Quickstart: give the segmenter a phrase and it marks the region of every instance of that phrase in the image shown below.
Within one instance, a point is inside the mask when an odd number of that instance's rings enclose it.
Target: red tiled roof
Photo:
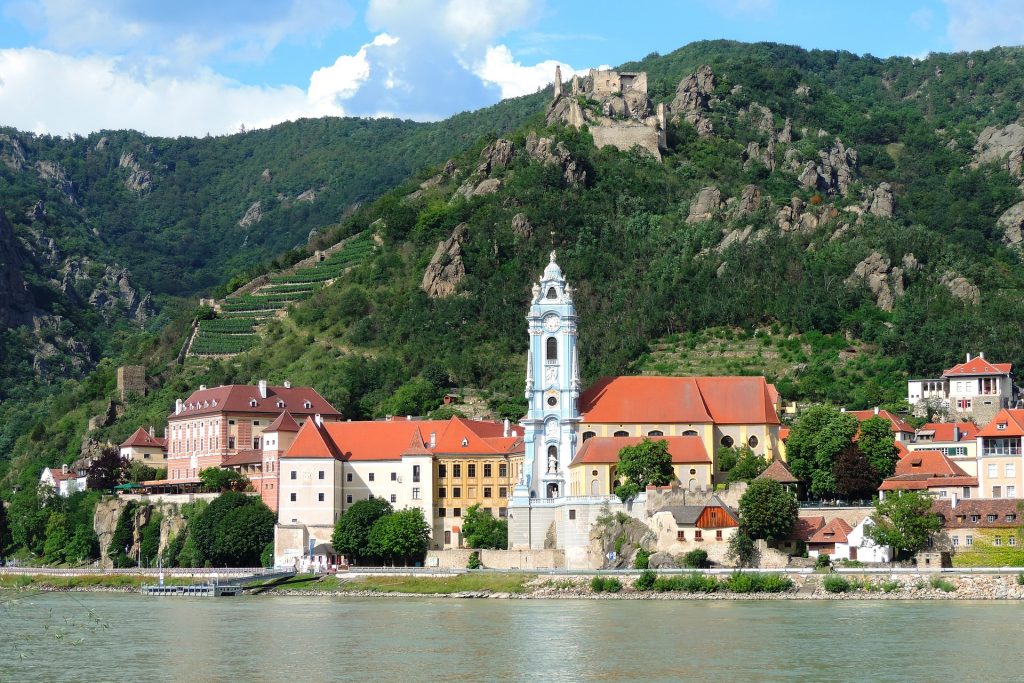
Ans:
[[[327,436],[324,427],[317,425],[314,420],[307,420],[298,433],[295,440],[289,448],[281,457],[286,458],[328,458],[343,459],[334,444],[333,439]],[[341,423],[328,423],[332,425]]]
[[[1020,500],[1014,499],[960,499],[954,508],[952,500],[935,500],[930,511],[941,516],[945,528],[1016,528],[1024,515]],[[993,514],[995,518],[991,523],[988,519]],[[978,517],[977,521],[971,520],[972,515]],[[1012,519],[1006,519],[1009,514]]]
[[[878,489],[883,491],[896,490],[919,490],[952,486],[961,486],[976,487],[978,483],[977,478],[969,475],[957,464],[941,452],[925,450],[911,452],[896,463],[895,475],[884,480]]]
[[[58,485],[65,480],[70,480],[79,478],[79,476],[72,468],[65,474],[59,466],[54,468],[48,468],[55,484]]]
[[[172,413],[169,419],[174,420],[224,412],[239,413],[268,413],[277,415],[284,409],[295,415],[309,416],[319,414],[325,417],[340,417],[341,413],[337,410],[312,387],[299,387],[267,386],[267,398],[261,398],[258,385],[228,385],[194,391],[184,402],[181,414]],[[312,407],[305,408],[307,400]]]
[[[916,431],[919,437],[923,433],[932,432],[930,442],[946,442],[951,443],[968,440],[973,440],[977,435],[979,427],[971,422],[958,422],[954,423],[929,423],[925,424]],[[959,440],[954,440],[954,428],[959,429]]]
[[[895,445],[897,449],[897,454],[898,458],[902,459],[910,452],[908,448],[900,442],[896,441]]]
[[[779,439],[784,442],[787,440],[790,433],[790,427],[780,427],[779,432]]]
[[[817,530],[808,537],[807,543],[845,543],[848,539],[848,535],[852,530],[852,526],[842,518],[836,517],[821,528]]]
[[[786,540],[802,541],[806,542],[817,531],[825,526],[825,519],[822,515],[812,517],[798,517]]]
[[[913,434],[915,430],[901,418],[888,411],[884,410],[879,410],[877,414],[872,410],[845,411],[853,415],[861,422],[874,417],[879,417],[889,422],[893,432],[904,432]]]
[[[1001,409],[991,421],[978,431],[977,436],[986,437],[1017,437],[1024,436],[1024,410],[1018,409]],[[1000,430],[1000,425],[1004,426]]]
[[[583,443],[570,465],[594,463],[615,463],[619,461],[619,454],[622,448],[636,445],[642,442],[642,437],[592,437]],[[710,463],[703,441],[699,436],[671,436],[669,437],[654,437],[651,441],[668,441],[668,450],[674,464]]]
[[[140,426],[124,443],[120,444],[120,448],[135,447],[151,447],[160,448],[166,451],[166,439],[161,438],[149,435],[151,434]]]
[[[1008,363],[998,363],[994,364],[987,361],[983,358],[978,356],[968,361],[954,366],[944,371],[943,377],[965,376],[988,375],[1007,375],[1011,373],[1012,369],[1012,364]]]
[[[784,484],[789,483],[798,483],[799,479],[795,477],[783,461],[779,460],[775,460],[759,475],[755,479],[769,479],[777,481]]]
[[[601,379],[581,394],[579,404],[584,422],[599,423],[665,423],[780,424],[770,395],[769,386],[763,377],[691,377],[621,376]]]
[[[505,454],[522,442],[521,437],[503,437],[504,425],[499,422],[469,420],[453,416],[439,431],[440,435],[432,452],[448,454]]]
[[[221,464],[222,468],[252,464],[261,464],[263,459],[262,451],[254,450],[241,450],[225,459]]]
[[[264,431],[264,433],[271,432],[290,432],[297,433],[300,428],[298,424],[288,411],[283,411]]]

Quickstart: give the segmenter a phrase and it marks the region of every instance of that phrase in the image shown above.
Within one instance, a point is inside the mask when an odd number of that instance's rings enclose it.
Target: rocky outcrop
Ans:
[[[24,149],[19,139],[14,137],[0,132],[0,162],[13,171],[20,171],[24,168],[26,161],[26,157]]]
[[[637,551],[653,540],[653,534],[648,526],[635,518],[617,514],[600,523],[594,524],[591,530],[589,553],[591,557],[600,558],[604,561],[603,569],[631,568]]]
[[[109,145],[109,140],[106,136],[102,136],[98,141],[94,148],[94,151],[103,151]]]
[[[555,142],[552,138],[538,137],[532,131],[527,138],[525,148],[529,158],[540,163],[557,166],[561,169],[563,178],[569,186],[580,186],[586,183],[586,172],[582,165],[573,157],[563,143]]]
[[[752,102],[746,110],[740,112],[741,116],[745,117],[749,126],[755,131],[770,135],[774,135],[774,115],[770,109],[756,102]]]
[[[776,167],[775,146],[774,140],[769,140],[762,150],[761,143],[754,141],[749,142],[746,149],[743,154],[744,167],[749,168],[753,162],[757,162],[761,163],[770,171],[774,171]]]
[[[5,329],[27,323],[30,319],[35,307],[34,299],[23,278],[23,270],[25,263],[25,255],[4,212],[0,209],[0,329]]]
[[[940,277],[940,283],[947,288],[953,297],[967,304],[980,305],[980,289],[965,278],[951,271],[948,271]]]
[[[94,513],[93,527],[99,541],[100,555],[100,567],[105,568],[112,568],[112,562],[107,551],[121,516],[127,505],[127,501],[117,498],[106,498],[97,503]]]
[[[1024,200],[1012,206],[1002,213],[997,220],[997,225],[1003,232],[1003,242],[1010,246],[1019,246],[1024,240]]]
[[[701,189],[696,196],[690,206],[686,222],[692,224],[709,220],[724,206],[721,193],[717,187],[710,186]]]
[[[38,200],[33,206],[26,210],[25,215],[30,221],[37,222],[44,221],[46,217],[46,213],[45,206],[42,200]]]
[[[469,196],[474,197],[480,197],[495,193],[499,190],[502,185],[502,180],[495,178],[486,178],[477,185]]]
[[[756,185],[751,184],[744,187],[741,194],[740,198],[733,211],[735,217],[745,217],[750,215],[762,208],[766,202],[759,189]]]
[[[50,182],[54,188],[63,195],[72,204],[76,203],[73,184],[68,178],[64,170],[58,163],[50,161],[38,161],[36,164],[36,170],[42,180]]]
[[[527,217],[524,213],[518,213],[512,218],[511,226],[513,233],[518,237],[522,239],[529,239],[533,233],[533,228]]]
[[[295,201],[301,203],[301,202],[312,203],[316,201],[317,197],[316,192],[312,189],[308,189],[296,197]]]
[[[819,163],[807,161],[798,179],[801,184],[810,189],[825,193],[847,196],[855,175],[858,162],[858,155],[855,149],[845,147],[841,141],[836,139],[834,145],[829,149],[819,151]]]
[[[791,120],[787,117],[785,120],[782,130],[778,134],[776,138],[779,143],[791,143],[793,139],[792,124]]]
[[[1022,178],[1022,164],[1024,164],[1024,125],[1013,123],[1002,128],[990,127],[985,128],[979,136],[975,148],[975,154],[972,166],[976,168],[979,164],[995,162],[999,164],[1016,178]]]
[[[783,207],[776,213],[775,222],[782,232],[811,233],[829,216],[820,217],[812,211],[808,210],[801,198],[793,196],[789,205]]]
[[[108,314],[112,314],[119,309],[123,309],[129,318],[140,323],[149,318],[154,312],[150,296],[141,294],[131,284],[127,270],[123,268],[108,266],[103,276],[89,297],[89,303],[95,308]]]
[[[515,154],[515,149],[513,143],[509,140],[500,138],[489,144],[481,152],[481,162],[476,171],[479,174],[488,176],[495,170],[509,166]]]
[[[150,172],[142,168],[133,152],[129,151],[122,154],[119,161],[119,167],[128,171],[128,175],[124,181],[125,187],[130,191],[140,194],[147,192],[152,188],[152,176]]]
[[[673,120],[677,122],[682,120],[694,126],[699,136],[704,137],[712,135],[713,131],[712,123],[708,115],[715,97],[714,92],[717,85],[715,76],[710,66],[702,65],[696,71],[685,78],[678,84],[676,94],[669,107]]]
[[[249,207],[242,218],[238,222],[238,226],[244,229],[247,229],[253,225],[257,224],[262,220],[263,214],[262,205],[261,201],[256,201]]]
[[[809,86],[805,84],[799,84],[793,93],[798,97],[804,98],[810,96],[811,90]]]
[[[261,173],[260,178],[263,183],[270,183],[273,178],[272,174],[269,168],[265,168]]]
[[[877,306],[884,311],[891,311],[897,298],[902,296],[904,292],[903,268],[892,267],[889,259],[877,251],[873,252],[855,266],[853,273],[845,282],[849,285],[855,285],[862,282],[866,284],[875,297]]]
[[[868,196],[866,209],[867,213],[881,217],[892,217],[894,210],[894,198],[889,183],[883,182]]]
[[[430,298],[443,298],[453,294],[461,281],[465,278],[466,272],[462,256],[462,245],[467,233],[468,227],[467,223],[461,223],[455,228],[451,237],[439,243],[426,269],[420,286]]]

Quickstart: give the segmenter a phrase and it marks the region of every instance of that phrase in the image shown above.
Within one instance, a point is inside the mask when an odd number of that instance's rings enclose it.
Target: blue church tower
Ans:
[[[581,391],[577,347],[577,317],[572,298],[573,291],[566,281],[552,251],[549,262],[540,280],[533,286],[531,305],[527,316],[529,340],[525,392],[529,407],[523,422],[525,447],[523,471],[519,482],[513,490],[513,504],[528,504],[528,500],[537,498],[556,499],[568,494],[568,466],[576,452],[577,426],[579,422],[578,399]]]

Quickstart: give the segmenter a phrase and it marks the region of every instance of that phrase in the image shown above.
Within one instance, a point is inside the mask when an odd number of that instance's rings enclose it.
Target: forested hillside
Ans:
[[[525,98],[519,121],[506,120],[456,154],[439,154],[433,167],[341,217],[341,208],[370,191],[337,202],[321,220],[338,222],[319,238],[325,243],[368,230],[380,243],[370,258],[269,325],[262,346],[229,360],[190,359],[182,366],[171,363],[188,322],[136,337],[118,360],[140,360],[148,365],[154,389],[89,438],[118,442],[140,425],[162,424],[173,401],[198,385],[266,379],[314,385],[349,418],[430,412],[449,387],[481,389],[497,415],[519,413],[527,339],[523,319],[533,283],[553,250],[575,290],[584,381],[609,373],[646,370],[676,372],[698,367],[768,374],[788,398],[866,406],[899,402],[907,374],[934,374],[969,350],[1018,364],[1024,361],[1021,243],[1021,107],[1024,51],[1018,49],[885,60],[775,45],[706,42],[623,66],[649,72],[652,101],[669,105],[668,148],[659,162],[640,150],[595,149],[591,132],[544,120],[545,98]],[[7,484],[37,478],[40,465],[75,459],[89,416],[103,411],[112,393],[115,362],[105,362],[83,382],[70,382],[55,396],[36,403],[7,401],[0,409],[0,451],[17,462]],[[273,244],[283,249],[302,241],[315,221],[292,220],[277,191],[287,197],[334,182],[329,170],[307,176],[296,170],[285,186],[262,189],[261,169],[284,167],[253,141],[270,132],[241,136],[254,159],[240,176],[246,189],[214,208],[196,204],[200,224],[206,211],[219,212],[228,235],[253,201],[266,200],[291,236]],[[186,268],[181,292],[199,292],[231,276],[202,259],[192,266],[173,257],[154,266],[149,286],[157,290],[161,268]],[[730,365],[707,360],[742,346],[747,360]],[[245,266],[229,248],[219,263]],[[332,152],[323,152],[322,169],[330,169]],[[144,201],[127,195],[115,207]]]

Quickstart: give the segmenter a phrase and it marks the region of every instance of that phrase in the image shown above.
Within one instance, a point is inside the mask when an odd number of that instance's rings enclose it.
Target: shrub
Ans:
[[[761,577],[760,586],[760,592],[773,593],[779,593],[788,591],[792,589],[794,585],[793,580],[786,576],[778,574],[766,574],[764,575],[758,575]]]
[[[957,588],[953,583],[943,578],[935,576],[931,578],[930,583],[931,587],[948,593],[956,590]]]
[[[729,591],[735,593],[748,593],[755,592],[758,581],[755,577],[759,575],[739,572],[733,572],[723,583],[724,588]]]
[[[686,553],[683,557],[683,567],[698,569],[706,567],[708,564],[708,555],[706,551],[702,549],[696,549]]]
[[[641,591],[648,591],[652,589],[657,579],[657,576],[655,572],[650,570],[645,570],[638,576],[634,583],[634,589]]]
[[[709,593],[716,592],[720,586],[718,581],[712,576],[696,573],[692,573],[683,576],[675,577],[674,590],[696,593]]]
[[[848,568],[859,568],[865,566],[863,562],[856,560],[851,560],[845,559],[841,561],[841,566]]]
[[[831,561],[829,555],[822,553],[817,556],[815,567],[819,569],[828,568],[831,566]]]
[[[638,549],[634,559],[633,566],[634,569],[648,569],[649,565],[649,561],[651,553],[643,548]]]
[[[881,586],[883,592],[888,594],[898,589],[900,586],[899,582],[894,580],[890,580],[882,583]]]
[[[1024,585],[1024,572],[1018,574],[1017,579],[1017,584],[1020,585]]]
[[[467,569],[479,569],[481,566],[480,555],[478,551],[473,551],[469,556],[467,564]]]
[[[840,576],[831,575],[824,578],[823,588],[830,593],[845,593],[850,591],[853,587],[847,578]]]
[[[604,591],[611,593],[617,593],[623,588],[621,581],[615,577],[611,577],[606,579],[604,583]]]
[[[274,541],[270,540],[264,547],[261,553],[261,565],[265,568],[272,568],[274,565]]]
[[[596,593],[600,593],[604,591],[606,587],[606,582],[604,577],[599,576],[595,576],[591,579],[590,586],[591,590]]]

